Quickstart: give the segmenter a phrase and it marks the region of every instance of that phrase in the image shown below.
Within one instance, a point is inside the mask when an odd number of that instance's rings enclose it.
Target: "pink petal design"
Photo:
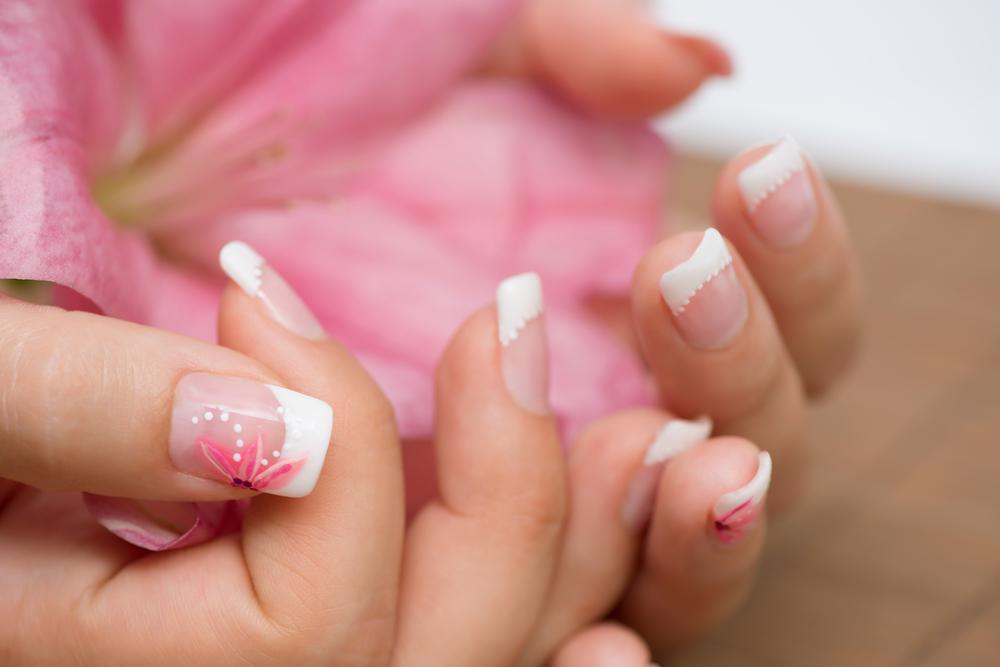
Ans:
[[[281,486],[291,480],[294,475],[305,464],[305,459],[295,459],[297,460],[287,461],[280,460],[267,469],[261,471],[253,480],[253,488],[261,490],[267,488],[276,489],[281,488]]]
[[[226,481],[232,483],[235,478],[240,477],[239,470],[233,465],[232,454],[227,450],[211,440],[205,439],[200,439],[199,444],[206,458],[220,473]]]
[[[83,494],[84,501],[90,512],[101,525],[120,538],[144,549],[158,551],[189,547],[238,530],[248,505],[248,501],[233,501],[214,503],[156,503]]]
[[[257,434],[256,438],[247,446],[241,452],[242,459],[240,465],[239,475],[240,479],[252,482],[258,471],[263,452],[263,441],[261,435]]]

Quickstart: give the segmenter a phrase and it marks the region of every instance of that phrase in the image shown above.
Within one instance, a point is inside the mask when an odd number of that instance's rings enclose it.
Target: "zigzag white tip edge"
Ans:
[[[710,228],[705,233],[699,245],[688,259],[662,275],[660,281],[660,291],[665,301],[675,315],[682,314],[693,297],[709,282],[716,277],[732,263],[733,259],[723,238],[717,230]]]
[[[543,297],[540,277],[534,272],[528,272],[507,278],[498,285],[496,301],[498,325],[498,335],[501,345],[505,347],[511,344],[528,323],[543,313]]]
[[[745,168],[738,176],[738,183],[741,194],[749,212],[753,212],[759,205],[779,188],[786,183],[797,173],[805,169],[802,152],[796,141],[790,136],[785,136],[767,155]]]
[[[261,287],[263,272],[266,262],[262,256],[246,243],[239,241],[231,241],[222,248],[219,255],[220,267],[246,294],[256,297]]]

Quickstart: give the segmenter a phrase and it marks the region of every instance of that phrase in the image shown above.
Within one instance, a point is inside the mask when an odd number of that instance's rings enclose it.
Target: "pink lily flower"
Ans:
[[[544,277],[552,352],[552,404],[567,432],[617,408],[651,402],[652,391],[640,362],[597,321],[587,304],[605,295],[625,295],[634,266],[652,240],[662,215],[667,154],[661,142],[644,126],[611,123],[589,117],[529,84],[469,79],[517,8],[517,0],[339,0],[295,0],[261,3],[250,0],[4,0],[0,13],[0,277],[50,281],[59,305],[87,309],[212,340],[223,278],[215,265],[223,243],[238,238],[258,248],[313,309],[329,332],[356,352],[393,401],[403,435],[417,437],[430,434],[433,368],[451,333],[473,310],[491,301],[498,280],[529,268]]]

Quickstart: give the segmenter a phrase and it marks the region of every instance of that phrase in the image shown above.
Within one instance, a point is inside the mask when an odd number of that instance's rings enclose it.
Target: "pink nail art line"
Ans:
[[[772,465],[770,455],[766,452],[760,452],[758,456],[758,468],[753,478],[744,486],[721,496],[713,509],[713,530],[717,538],[724,544],[733,544],[741,541],[760,518],[765,497],[770,484]]]
[[[726,544],[732,544],[741,541],[749,529],[753,527],[760,515],[760,505],[755,506],[748,501],[721,518],[715,519],[714,526],[718,539]]]

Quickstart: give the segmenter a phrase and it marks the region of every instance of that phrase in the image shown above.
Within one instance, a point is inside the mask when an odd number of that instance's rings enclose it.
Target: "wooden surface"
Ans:
[[[867,285],[866,346],[852,375],[812,412],[811,441],[815,462],[813,485],[805,504],[772,525],[758,583],[746,607],[731,622],[668,664],[677,667],[805,666],[1000,667],[1000,213],[844,186],[836,188],[862,259]],[[704,218],[718,165],[691,159],[681,162],[673,198],[683,212]]]

